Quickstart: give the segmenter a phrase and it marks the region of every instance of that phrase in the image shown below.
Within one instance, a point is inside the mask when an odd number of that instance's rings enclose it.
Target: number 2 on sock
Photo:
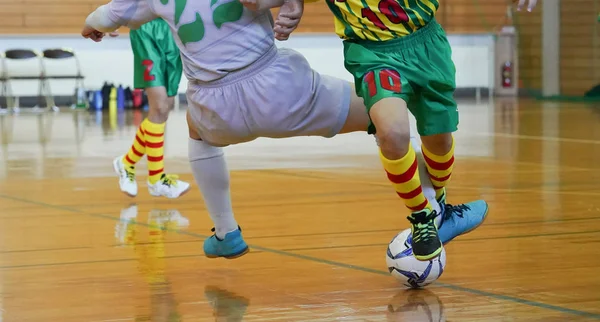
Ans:
[[[153,67],[153,61],[148,59],[146,59],[142,61],[142,65],[145,67],[143,79],[144,77],[144,81],[148,82],[153,81],[155,80],[155,76],[151,74]]]
[[[381,0],[378,5],[379,12],[385,16],[391,23],[395,24],[399,24],[404,23],[409,21],[409,18],[406,12],[398,2],[398,0]],[[367,19],[376,26],[382,30],[389,30],[389,29],[379,16],[369,8],[362,8],[361,13],[362,17]]]
[[[376,95],[378,90],[375,78],[375,72],[377,72],[379,80],[380,86],[384,89],[396,93],[401,93],[402,88],[400,75],[397,71],[389,69],[382,69],[384,70],[372,71],[369,72],[365,75],[363,80],[367,83],[369,96],[372,97]]]

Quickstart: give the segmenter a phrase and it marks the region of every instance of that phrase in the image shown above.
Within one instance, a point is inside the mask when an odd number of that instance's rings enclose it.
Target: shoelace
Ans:
[[[173,174],[163,174],[161,178],[162,184],[165,185],[169,186],[173,186],[177,185],[178,176]]]
[[[127,169],[125,169],[125,171],[127,179],[131,181],[132,183],[135,179],[135,172],[131,171]]]
[[[462,218],[463,218],[465,210],[466,211],[472,210],[471,209],[468,205],[462,204],[456,205],[446,204],[445,207],[445,212],[444,219],[448,219],[452,214],[455,214]]]
[[[413,214],[407,217],[408,221],[416,228],[413,232],[413,241],[418,242],[422,241],[426,241],[436,238],[436,230],[435,223],[433,219],[436,217],[436,212],[432,211],[428,213],[424,212]]]

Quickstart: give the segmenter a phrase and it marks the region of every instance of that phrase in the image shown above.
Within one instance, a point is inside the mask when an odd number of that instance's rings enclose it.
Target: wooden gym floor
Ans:
[[[484,197],[492,207],[485,225],[447,245],[448,265],[440,281],[422,291],[407,291],[387,273],[384,259],[386,244],[397,232],[407,227],[406,212],[386,181],[379,164],[373,139],[365,134],[350,134],[333,139],[303,138],[284,140],[260,140],[227,149],[232,178],[234,208],[252,252],[237,260],[210,260],[202,256],[202,242],[212,227],[196,186],[180,200],[152,199],[145,188],[145,160],[139,168],[140,195],[133,200],[121,194],[112,171],[111,158],[126,151],[142,118],[139,113],[122,115],[63,112],[59,114],[0,116],[2,143],[0,177],[0,321],[258,321],[591,321],[600,320],[600,161],[600,113],[590,106],[526,101],[497,100],[493,103],[461,103],[461,130],[456,134],[458,162],[449,191],[450,201],[456,203]],[[187,141],[183,111],[173,113],[167,127],[167,169],[193,182],[187,163]],[[189,227],[170,223],[163,234],[150,227],[178,216],[189,219]],[[127,226],[121,215],[135,220]],[[126,235],[124,245],[115,236]]]

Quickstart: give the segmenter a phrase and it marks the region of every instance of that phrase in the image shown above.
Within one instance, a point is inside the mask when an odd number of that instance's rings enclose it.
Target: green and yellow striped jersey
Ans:
[[[439,6],[439,0],[326,0],[327,4],[335,16],[335,25],[336,33],[341,37],[345,39],[362,39],[376,41],[383,41],[406,36],[426,25],[434,18]]]

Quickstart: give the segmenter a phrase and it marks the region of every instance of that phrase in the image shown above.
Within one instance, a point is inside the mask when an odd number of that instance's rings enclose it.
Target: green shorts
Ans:
[[[425,136],[453,132],[457,130],[459,120],[457,106],[453,96],[455,89],[455,67],[451,56],[452,52],[443,28],[433,19],[429,24],[408,36],[392,40],[380,42],[359,40],[344,40],[344,49],[345,67],[354,76],[357,95],[363,98],[368,111],[377,102],[384,98],[391,97],[398,97],[405,101],[410,111],[415,117],[419,134]],[[370,123],[369,133],[375,133],[375,127]]]
[[[139,29],[130,31],[130,41],[134,56],[134,87],[140,89],[155,87],[165,87],[169,97],[177,95],[182,76],[182,63],[179,50],[172,36],[169,25],[163,19],[159,18],[142,25]]]

